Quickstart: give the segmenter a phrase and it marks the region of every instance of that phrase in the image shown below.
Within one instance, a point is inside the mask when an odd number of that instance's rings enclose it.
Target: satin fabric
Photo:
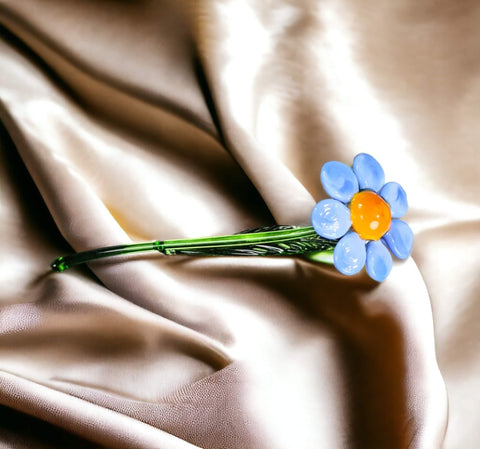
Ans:
[[[265,448],[472,449],[479,446],[480,312],[480,221],[479,101],[480,5],[475,1],[398,2],[339,0],[222,1],[0,0],[0,86],[1,147],[0,172],[0,446],[11,448],[107,447],[112,448]],[[314,203],[325,197],[318,178],[321,165],[331,159],[349,163],[358,152],[370,152],[384,167],[387,179],[402,183],[411,207],[406,218],[416,235],[411,259],[396,263],[388,279],[379,285],[363,274],[345,278],[329,266],[288,258],[197,258],[142,255],[98,262],[60,274],[49,273],[49,261],[64,253],[135,241],[228,234],[266,224],[308,224]]]

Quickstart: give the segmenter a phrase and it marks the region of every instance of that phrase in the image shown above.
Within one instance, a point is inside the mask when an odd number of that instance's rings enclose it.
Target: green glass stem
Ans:
[[[61,272],[73,266],[82,264],[98,259],[135,253],[157,251],[165,255],[220,256],[305,256],[310,259],[319,262],[333,264],[332,254],[337,241],[324,239],[317,234],[312,227],[273,226],[259,228],[232,235],[189,239],[181,239],[119,245],[95,249],[57,258],[51,265],[52,271]]]

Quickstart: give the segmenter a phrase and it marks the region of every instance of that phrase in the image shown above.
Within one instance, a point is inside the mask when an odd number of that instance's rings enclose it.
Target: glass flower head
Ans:
[[[312,211],[312,226],[320,236],[329,239],[340,239],[335,246],[333,257],[335,267],[343,274],[350,275],[358,273],[366,265],[368,276],[381,283],[390,273],[393,263],[389,249],[398,259],[406,259],[410,254],[413,243],[413,233],[408,224],[399,219],[407,212],[408,206],[407,197],[403,188],[396,182],[385,183],[384,171],[376,159],[366,153],[360,153],[354,159],[352,168],[343,163],[336,161],[327,162],[321,169],[321,181],[324,189],[331,198],[319,202]]]

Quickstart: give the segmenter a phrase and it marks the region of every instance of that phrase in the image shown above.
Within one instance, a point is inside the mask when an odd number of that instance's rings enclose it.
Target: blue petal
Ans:
[[[334,264],[338,271],[346,275],[352,275],[358,273],[363,267],[365,265],[366,257],[365,242],[354,232],[349,232],[338,242],[334,250]]]
[[[330,161],[323,165],[321,172],[321,181],[324,189],[328,195],[337,200],[347,203],[352,199],[353,195],[359,191],[358,183],[355,175],[350,167],[343,163],[336,161]]]
[[[358,181],[360,189],[366,189],[378,192],[382,187],[385,181],[385,177],[383,169],[376,159],[365,153],[360,153],[354,158],[353,165],[353,169]]]
[[[398,183],[394,182],[389,182],[382,188],[380,192],[380,196],[389,204],[391,212],[392,218],[399,218],[403,216],[407,212],[408,208],[408,203],[406,193],[402,187]]]
[[[400,220],[392,220],[390,229],[383,237],[384,241],[395,256],[400,259],[406,259],[410,254],[413,244],[413,233],[408,224]]]
[[[370,241],[366,247],[366,266],[367,272],[371,278],[381,283],[389,274],[392,268],[393,263],[392,258],[388,250],[381,241]]]
[[[318,203],[314,208],[311,215],[312,225],[317,233],[324,238],[333,239],[337,239],[343,236],[348,231],[351,226],[350,214],[350,210],[342,203],[333,199],[327,199]]]

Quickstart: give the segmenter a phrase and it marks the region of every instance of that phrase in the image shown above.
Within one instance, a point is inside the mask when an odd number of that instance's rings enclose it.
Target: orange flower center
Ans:
[[[363,191],[354,195],[351,201],[350,206],[352,226],[361,238],[365,240],[378,240],[389,230],[391,223],[391,215],[389,206],[380,196],[373,192],[369,191]]]

